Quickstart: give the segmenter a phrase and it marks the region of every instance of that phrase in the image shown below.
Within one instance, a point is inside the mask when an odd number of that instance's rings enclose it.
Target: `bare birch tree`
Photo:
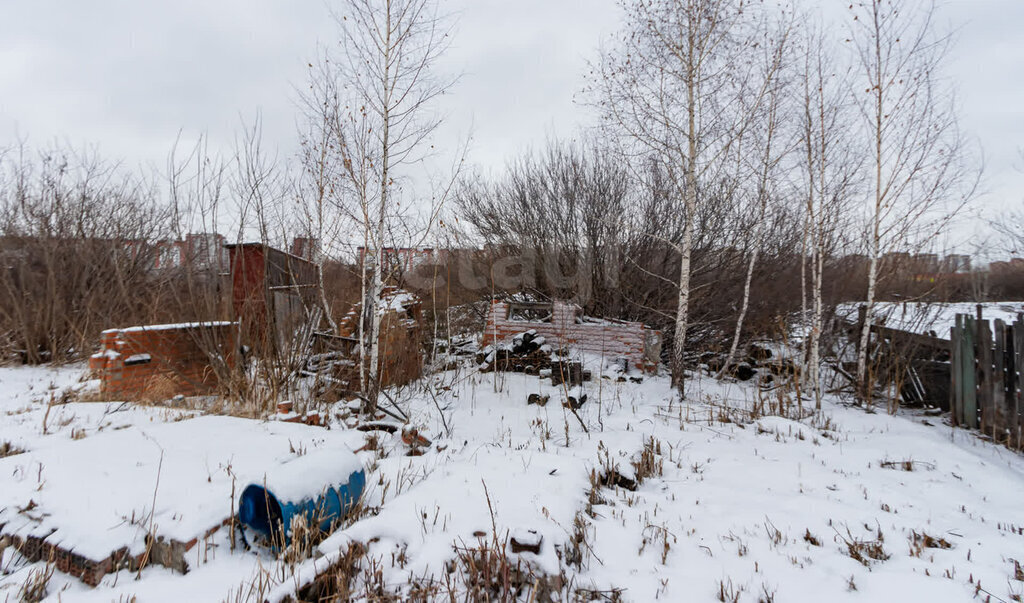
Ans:
[[[347,0],[334,16],[339,30],[339,51],[328,53],[319,76],[334,83],[324,89],[335,97],[326,100],[334,105],[327,115],[333,130],[333,145],[342,162],[342,172],[348,184],[347,210],[356,217],[364,247],[362,280],[364,291],[360,327],[362,388],[367,411],[375,411],[379,385],[379,337],[381,317],[379,309],[387,267],[384,250],[398,207],[402,179],[408,177],[408,168],[433,152],[428,140],[442,121],[432,109],[433,103],[454,81],[434,76],[435,63],[449,44],[450,27],[433,0]],[[436,207],[430,207],[428,221],[437,215]]]
[[[814,394],[816,410],[821,408],[820,352],[824,318],[823,294],[825,261],[835,246],[837,237],[846,225],[857,175],[863,164],[863,155],[858,153],[850,134],[849,70],[835,59],[835,49],[828,44],[828,39],[821,27],[813,26],[806,32],[803,44],[802,99],[799,123],[805,206],[805,242],[802,252],[802,269],[810,265],[810,305],[803,304],[804,322],[807,332],[805,339],[805,384]],[[807,283],[806,272],[801,281]]]
[[[755,44],[761,24],[753,7],[739,0],[646,0],[631,2],[624,0],[625,25],[614,47],[603,52],[595,71],[590,91],[607,124],[641,154],[653,154],[664,160],[668,179],[686,221],[679,240],[670,242],[680,255],[677,307],[674,328],[672,370],[673,384],[682,394],[695,218],[703,189],[714,177],[737,134],[743,130],[736,125],[747,117],[739,100],[738,83],[747,81],[754,68],[747,51]]]
[[[776,32],[777,37],[772,44],[765,44],[760,82],[765,91],[752,90],[748,97],[760,105],[750,109],[751,124],[741,123],[741,128],[750,130],[749,137],[754,147],[747,152],[738,145],[734,151],[753,185],[748,195],[753,202],[747,206],[754,211],[746,216],[751,235],[751,249],[746,268],[740,309],[738,313],[730,347],[719,373],[720,377],[728,371],[738,348],[745,319],[749,305],[752,281],[763,239],[767,236],[768,222],[766,218],[770,203],[781,203],[779,187],[779,166],[793,147],[785,130],[786,107],[783,102],[787,81],[780,75],[783,59],[789,48],[790,25],[785,22]],[[756,158],[752,161],[748,160],[750,155]]]
[[[860,334],[856,378],[860,398],[870,405],[871,387],[867,358],[872,313],[880,279],[880,258],[885,253],[935,235],[973,194],[973,187],[964,188],[968,174],[964,167],[964,145],[958,128],[952,91],[942,82],[940,68],[950,48],[950,37],[933,31],[936,9],[933,1],[865,0],[852,4],[852,36],[859,60],[859,70],[863,88],[854,87],[870,146],[872,175],[868,217],[868,281],[865,303],[868,317]]]

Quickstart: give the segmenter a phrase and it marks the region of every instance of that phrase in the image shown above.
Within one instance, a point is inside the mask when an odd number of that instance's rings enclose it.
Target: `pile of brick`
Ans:
[[[537,334],[536,330],[531,330],[514,334],[506,341],[486,347],[477,354],[477,359],[481,372],[499,371],[504,372],[517,372],[544,377],[550,377],[553,385],[576,385],[591,379],[591,372],[584,369],[582,363],[568,359],[566,349],[554,349],[546,341],[545,337]]]
[[[277,420],[290,423],[298,423],[313,426],[321,426],[321,414],[317,411],[308,411],[304,414],[294,411],[292,401],[284,401],[277,404],[277,414],[270,418]]]
[[[538,336],[536,330],[530,330],[512,335],[507,341],[486,347],[477,354],[477,361],[482,372],[501,371],[516,372],[537,375],[543,370],[550,369],[554,356],[561,356],[561,351],[554,351],[543,336]]]

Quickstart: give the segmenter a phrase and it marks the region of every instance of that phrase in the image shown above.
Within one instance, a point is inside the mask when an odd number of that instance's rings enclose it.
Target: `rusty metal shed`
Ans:
[[[308,322],[319,306],[317,300],[317,289],[319,278],[319,267],[316,263],[261,243],[226,244],[229,253],[233,314],[240,321],[243,339],[246,344],[260,351],[285,352],[296,334]]]

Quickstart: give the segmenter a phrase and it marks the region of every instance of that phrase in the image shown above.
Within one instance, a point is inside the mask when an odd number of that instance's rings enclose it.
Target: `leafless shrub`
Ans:
[[[164,313],[162,294],[172,283],[152,270],[156,243],[166,235],[168,214],[155,198],[148,183],[99,158],[94,152],[77,152],[57,146],[36,153],[24,145],[0,161],[0,331],[6,335],[1,346],[18,351],[21,361],[31,363],[80,357],[94,346],[101,330],[125,321],[145,322]]]

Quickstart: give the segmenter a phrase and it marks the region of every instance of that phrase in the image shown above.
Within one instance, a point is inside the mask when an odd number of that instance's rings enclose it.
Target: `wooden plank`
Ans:
[[[978,424],[977,408],[976,369],[976,354],[974,342],[975,336],[975,320],[965,315],[961,340],[962,348],[961,356],[963,364],[962,377],[963,413],[963,426],[969,428],[976,428]]]
[[[882,337],[891,341],[894,345],[898,345],[907,348],[919,348],[934,351],[948,351],[948,341],[930,335],[920,334],[882,326],[880,325],[872,325],[870,329],[872,333],[876,333]]]
[[[953,425],[957,426],[963,424],[963,398],[961,388],[961,373],[962,369],[961,348],[962,315],[956,314],[955,325],[951,327],[950,342],[950,374],[951,378],[950,395],[950,412]]]
[[[992,332],[989,320],[978,320],[977,329],[976,349],[978,381],[978,403],[981,413],[981,430],[985,433],[991,433],[995,426],[994,415],[993,393],[994,389],[992,350]]]
[[[1016,383],[1014,389],[1014,404],[1013,421],[1011,425],[1011,438],[1016,434],[1017,442],[1017,448],[1021,449],[1024,437],[1024,401],[1022,397],[1024,393],[1024,319],[1018,317],[1014,324],[1014,358]]]
[[[1007,397],[1006,392],[1007,375],[1006,370],[1007,341],[1005,323],[999,319],[993,320],[994,330],[993,382],[993,415],[992,428],[993,438],[997,441],[1002,441],[1007,433],[1007,420],[1008,414],[1006,406]]]

